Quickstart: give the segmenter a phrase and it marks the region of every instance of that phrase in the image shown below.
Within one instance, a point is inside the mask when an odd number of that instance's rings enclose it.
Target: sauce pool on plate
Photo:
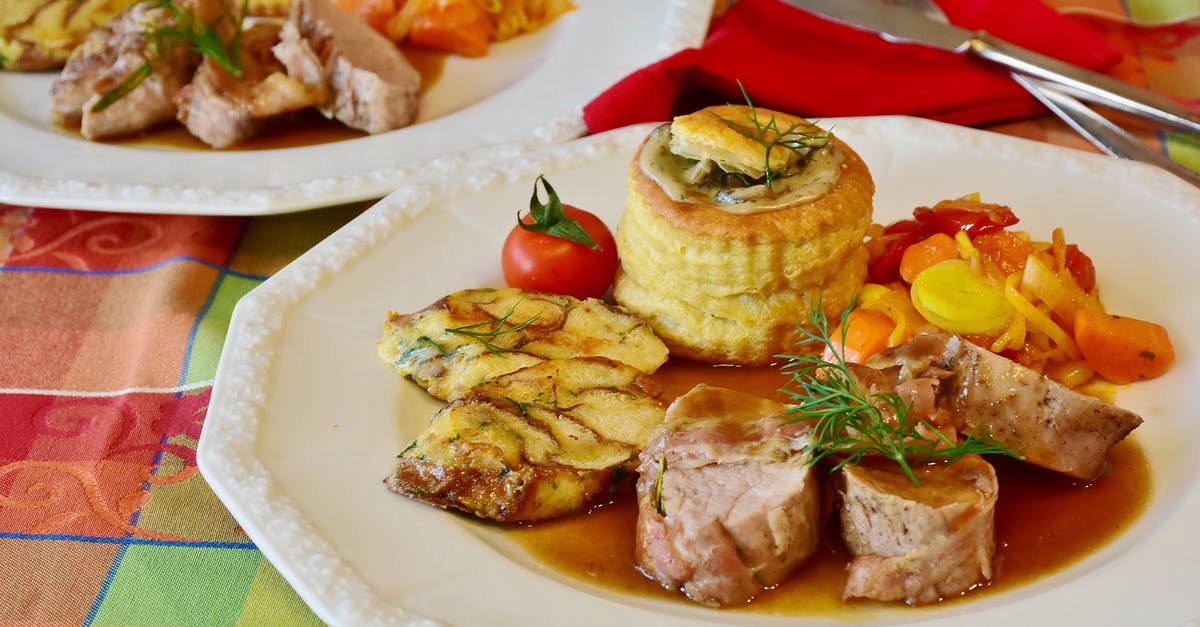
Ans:
[[[1001,486],[995,521],[996,556],[992,581],[960,597],[967,600],[992,592],[1006,590],[1059,571],[1105,545],[1129,527],[1144,508],[1150,488],[1149,466],[1136,442],[1126,439],[1111,452],[1108,472],[1086,487],[1059,475],[1006,458],[988,459],[995,465]],[[507,534],[537,559],[570,576],[623,593],[666,599],[691,604],[681,593],[664,589],[638,571],[634,561],[636,498],[630,485],[587,514],[511,528]],[[846,579],[845,566],[850,557],[838,537],[835,515],[827,521],[819,551],[777,588],[762,592],[744,608],[723,610],[804,616],[852,611],[855,606],[881,605],[870,601],[843,602],[840,595]],[[786,401],[777,391],[789,381],[776,367],[750,368],[705,365],[672,359],[653,376],[664,387],[664,398],[674,398],[701,382]]]

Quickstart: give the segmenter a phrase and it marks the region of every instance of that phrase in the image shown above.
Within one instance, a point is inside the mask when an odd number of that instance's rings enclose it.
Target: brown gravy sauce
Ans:
[[[968,599],[996,591],[1007,590],[1058,571],[1093,552],[1129,528],[1146,504],[1151,482],[1148,465],[1139,446],[1128,438],[1111,452],[1109,472],[1090,484],[1082,485],[1053,473],[1004,458],[990,460],[997,470],[1001,487],[995,522],[996,553],[994,579],[962,596]],[[634,561],[634,533],[637,510],[632,488],[586,514],[513,528],[506,533],[537,559],[570,576],[623,593],[690,603],[681,593],[664,589],[637,570]],[[817,553],[783,584],[763,592],[744,608],[725,610],[800,616],[852,614],[854,609],[884,605],[867,601],[841,601],[848,555],[837,534],[836,523],[831,519]],[[671,360],[654,376],[664,387],[664,398],[675,398],[700,381],[784,401],[776,392],[788,381],[776,368],[717,367]]]
[[[220,151],[225,152],[259,151],[317,145],[364,137],[366,133],[346,126],[337,121],[326,118],[314,109],[308,109],[281,118],[257,136]],[[128,137],[104,140],[107,144],[145,148],[168,148],[178,150],[212,151],[216,150],[189,133],[182,124],[171,122]],[[442,74],[447,53],[431,49],[402,46],[401,51],[421,76],[422,93],[429,88]],[[73,128],[73,132],[78,133],[78,128]]]

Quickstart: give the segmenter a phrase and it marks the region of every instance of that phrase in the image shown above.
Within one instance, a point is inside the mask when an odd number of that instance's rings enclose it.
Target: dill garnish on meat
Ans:
[[[866,390],[853,374],[840,348],[845,342],[835,344],[831,338],[827,319],[818,305],[810,315],[813,329],[801,328],[800,354],[780,356],[787,359],[782,371],[793,378],[783,390],[793,405],[786,411],[793,420],[814,422],[812,441],[806,448],[814,465],[827,457],[834,461],[832,470],[858,463],[868,456],[881,457],[895,462],[915,485],[920,483],[913,469],[914,464],[933,462],[952,463],[968,455],[998,454],[1020,459],[1018,455],[996,441],[987,433],[962,434],[958,440],[945,434],[923,417],[916,416],[909,405],[895,392],[878,392]],[[842,312],[840,328],[844,330],[852,305]]]

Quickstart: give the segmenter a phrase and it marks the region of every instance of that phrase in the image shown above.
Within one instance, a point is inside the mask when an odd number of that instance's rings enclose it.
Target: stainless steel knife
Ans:
[[[1004,66],[1014,72],[1053,83],[1061,90],[1080,99],[1110,107],[1184,132],[1200,134],[1200,114],[1165,96],[1102,74],[1075,66],[1004,41],[983,31],[974,31],[935,21],[907,8],[889,5],[875,0],[782,0],[796,7],[853,27],[876,33],[888,41],[916,43],[960,54],[969,54]]]

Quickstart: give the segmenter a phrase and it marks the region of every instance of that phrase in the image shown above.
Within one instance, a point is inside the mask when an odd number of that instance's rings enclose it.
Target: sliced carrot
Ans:
[[[831,333],[831,349],[827,349],[824,356],[825,360],[833,360],[833,351],[841,351],[845,360],[850,363],[862,363],[871,356],[887,347],[889,336],[896,325],[890,317],[883,313],[871,310],[857,309],[848,314],[843,345],[843,334],[840,326]]]
[[[1033,246],[1028,240],[1012,232],[1004,230],[999,230],[979,235],[972,239],[972,243],[980,253],[994,262],[1002,271],[1006,275],[1022,270],[1027,259],[1033,252]]]
[[[905,282],[910,284],[921,271],[941,261],[958,258],[958,247],[953,238],[943,233],[935,233],[927,238],[908,247],[904,252],[900,261],[899,272],[900,276]]]
[[[1166,331],[1161,325],[1140,319],[1113,315],[1094,309],[1081,308],[1075,311],[1074,335],[1085,362],[1099,374],[1112,383],[1123,384],[1159,376],[1169,368],[1175,357],[1173,346]]]
[[[408,42],[415,45],[434,48],[469,57],[478,57],[486,54],[491,41],[492,23],[485,9],[480,3],[470,0],[442,0],[429,3],[428,7],[413,17],[407,32]]]

